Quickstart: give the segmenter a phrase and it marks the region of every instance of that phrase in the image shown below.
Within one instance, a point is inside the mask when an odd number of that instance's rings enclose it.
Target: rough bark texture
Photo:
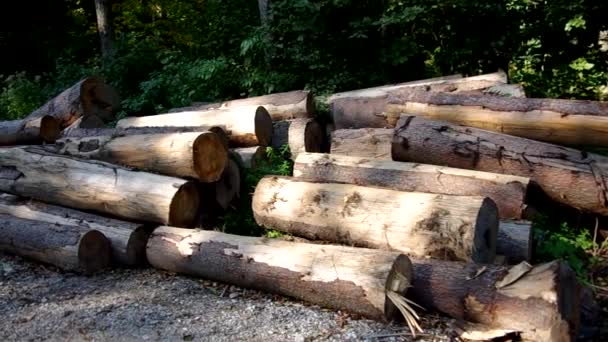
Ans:
[[[241,107],[262,106],[268,111],[273,121],[287,120],[301,118],[309,118],[314,115],[315,109],[314,99],[311,92],[301,90],[282,93],[278,93],[255,97],[234,100],[218,103],[204,104],[172,109],[168,112],[172,113],[190,111],[202,111],[214,109],[229,109]]]
[[[536,140],[568,145],[608,145],[608,103],[578,100],[523,98],[513,98],[494,96],[452,94],[423,92],[406,90],[390,95],[386,111],[388,123],[394,125],[402,114],[418,116],[495,131]]]
[[[255,147],[239,148],[232,149],[231,151],[237,160],[240,167],[247,169],[256,169],[260,162],[266,159],[266,147],[256,146]]]
[[[413,286],[408,292],[409,297],[425,308],[443,313],[455,318],[486,325],[492,328],[519,331],[525,340],[536,341],[574,341],[579,324],[579,292],[575,274],[565,263],[556,261],[535,266],[527,272],[518,272],[522,265],[511,268],[499,266],[468,264],[435,260],[413,260],[415,278]],[[508,277],[516,280],[509,285],[497,288],[498,284]]]
[[[147,247],[148,259],[153,266],[165,270],[197,276],[212,280],[289,296],[326,307],[344,310],[375,319],[396,319],[396,313],[386,295],[387,289],[404,295],[412,276],[410,260],[404,255],[394,252],[326,245],[314,245],[261,238],[230,235],[212,231],[194,231],[160,226],[152,234]]]
[[[586,211],[604,215],[608,214],[606,180],[608,158],[577,150],[479,129],[454,125],[446,122],[430,120],[418,117],[402,117],[397,125],[393,142],[392,155],[394,160],[424,163],[528,177],[544,191],[552,200]]]
[[[341,129],[333,131],[331,135],[331,154],[336,154],[340,155],[361,157],[365,158],[383,160],[392,160],[391,155],[391,143],[394,133],[394,129],[370,128],[362,128],[358,129]]]
[[[119,98],[115,90],[100,79],[96,78],[87,78],[80,81],[57,96],[35,111],[28,115],[27,119],[41,118],[46,115],[55,117],[59,122],[61,129],[68,127],[81,117],[95,116],[107,122],[113,120],[120,104]]]
[[[241,107],[218,109],[213,109],[206,111],[193,111],[164,114],[150,116],[126,118],[119,121],[116,127],[122,129],[130,127],[165,127],[170,126],[191,127],[204,126],[208,127],[215,126],[220,126],[231,132],[228,131],[231,147],[267,146],[270,144],[272,136],[272,120],[266,109],[260,106],[248,106],[246,107]]]
[[[420,91],[439,92],[467,92],[473,90],[483,89],[500,84],[506,83],[506,74],[503,72],[496,73],[465,78],[435,80],[411,82],[399,85],[386,86],[355,91],[337,94],[332,95],[329,99],[330,109],[336,129],[359,128],[380,128],[391,127],[386,118],[382,115],[388,102],[390,94],[401,90],[416,89]]]
[[[108,267],[110,260],[110,242],[102,233],[87,227],[68,225],[18,218],[10,215],[0,214],[1,225],[0,226],[0,251],[17,255],[53,265],[65,270],[87,273],[93,273]]]
[[[60,136],[60,129],[58,121],[52,116],[45,115],[40,118],[34,119],[26,119],[10,121],[0,121],[0,146],[5,145],[24,145],[48,143],[53,143]]]
[[[58,153],[99,160],[171,176],[196,178],[203,182],[213,182],[219,179],[227,161],[227,151],[220,137],[214,133],[207,132],[124,135],[104,135],[79,138],[69,137],[63,138],[57,141]]]
[[[118,166],[97,161],[85,161],[66,156],[54,155],[39,148],[27,147],[0,148],[0,191],[40,200],[45,202],[74,208],[105,213],[126,219],[187,227],[194,225],[199,207],[199,194],[194,184],[181,179],[142,172],[135,172]]]
[[[531,222],[527,221],[516,221],[506,220],[500,222],[497,239],[497,255],[504,255],[509,263],[515,263],[523,261],[531,261],[533,254],[533,247]]]
[[[273,122],[273,127],[272,148],[279,149],[285,145],[289,145],[290,156],[293,161],[299,153],[306,152],[324,152],[322,147],[326,146],[326,139],[327,135],[325,130],[325,126],[313,119],[298,119],[294,120]]]
[[[485,197],[453,196],[406,192],[344,184],[321,184],[274,176],[267,176],[258,183],[252,201],[253,212],[256,222],[265,227],[275,229],[314,240],[320,240],[364,247],[399,251],[421,257],[429,256],[452,260],[473,260],[479,262],[492,262],[495,255],[498,224],[498,211],[493,201]]]
[[[477,196],[489,196],[497,205],[501,218],[521,218],[522,216],[529,178],[423,164],[399,162],[371,159],[363,157],[355,157],[333,154],[301,153],[295,161],[293,172],[294,177],[313,182],[334,183],[347,183],[366,186],[378,186],[396,190],[416,192],[454,195]]]
[[[50,205],[42,202],[20,198],[7,194],[0,194],[0,214],[9,215],[23,219],[56,224],[63,226],[74,226],[99,231],[110,241],[112,259],[115,264],[130,266],[142,265],[146,263],[145,254],[145,247],[151,228],[143,225],[114,219],[62,207]]]

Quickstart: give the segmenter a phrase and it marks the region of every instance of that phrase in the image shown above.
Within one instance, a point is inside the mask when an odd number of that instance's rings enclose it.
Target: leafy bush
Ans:
[[[27,77],[26,72],[20,72],[5,78],[0,76],[1,81],[0,102],[0,119],[11,120],[22,118],[40,106],[44,100],[42,93],[42,87],[39,75],[31,79]]]

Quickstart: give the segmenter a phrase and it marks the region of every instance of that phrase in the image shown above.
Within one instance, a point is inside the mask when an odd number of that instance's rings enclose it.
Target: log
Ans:
[[[533,254],[532,227],[532,223],[528,221],[506,220],[501,220],[499,226],[497,240],[497,254],[506,256],[507,262],[512,264],[524,261],[531,261]]]
[[[313,119],[298,119],[294,120],[273,122],[273,128],[272,147],[278,150],[282,148],[284,145],[288,145],[291,158],[294,159],[300,152],[322,152],[325,145],[326,136],[325,126]]]
[[[83,158],[94,159],[176,177],[192,177],[204,182],[213,182],[219,179],[227,161],[227,151],[221,139],[215,133],[207,132],[198,132],[124,135],[118,134],[94,136],[78,138],[70,137],[62,138],[57,141],[57,153],[76,156]]]
[[[167,227],[159,227],[152,233],[147,246],[148,259],[154,267],[168,271],[202,277],[207,279],[292,297],[325,307],[343,310],[374,319],[389,320],[396,318],[397,313],[393,304],[386,296],[389,291],[404,295],[412,275],[409,260],[406,256],[395,252],[336,246],[299,243],[256,237],[236,236],[213,231],[196,231]]]
[[[46,115],[36,119],[25,119],[9,121],[0,121],[0,146],[11,145],[26,145],[48,143],[53,143],[60,136],[60,129],[58,121],[54,117]]]
[[[391,142],[394,134],[393,129],[371,128],[361,128],[359,129],[341,129],[333,131],[331,135],[331,145],[330,149],[332,154],[381,160],[391,160]]]
[[[9,253],[53,265],[64,270],[80,272],[87,274],[95,273],[104,269],[110,264],[110,241],[101,233],[88,227],[67,225],[19,218],[10,215],[0,214],[1,225],[0,226],[0,251]]]
[[[29,147],[0,148],[0,191],[20,196],[33,198],[49,203],[79,209],[109,214],[123,219],[188,227],[192,226],[196,218],[199,207],[199,195],[196,185],[191,182],[180,179],[143,172],[138,172],[103,162],[78,160],[72,157],[52,154],[39,148]]]
[[[439,92],[467,92],[473,90],[483,89],[500,84],[506,83],[506,74],[503,72],[499,72],[490,74],[458,79],[411,83],[406,84],[367,89],[339,94],[335,94],[328,99],[330,110],[336,129],[361,128],[384,128],[391,127],[386,118],[382,116],[389,99],[390,94],[401,90],[416,89],[420,91]]]
[[[231,149],[232,154],[234,155],[237,160],[237,164],[241,167],[247,169],[255,169],[262,161],[266,159],[266,148],[259,146],[253,146],[255,147],[239,148]]]
[[[102,80],[98,78],[91,77],[83,79],[61,93],[27,116],[27,119],[33,119],[40,118],[44,116],[52,116],[58,120],[61,129],[68,127],[81,117],[95,116],[107,122],[113,120],[120,105],[120,101],[116,91]]]
[[[424,92],[407,90],[391,94],[386,108],[387,122],[394,125],[401,115],[412,115],[485,129],[531,139],[565,145],[595,145],[604,146],[608,145],[608,103],[579,100],[524,98],[508,98],[496,96],[468,95]]]
[[[29,200],[6,194],[1,194],[0,199],[0,214],[8,215],[22,219],[55,224],[61,226],[73,226],[98,231],[109,240],[111,249],[111,258],[113,263],[128,266],[137,266],[146,264],[145,253],[145,247],[151,229],[145,225],[118,220],[71,209],[52,205],[33,200]]]
[[[219,180],[214,183],[216,201],[222,209],[227,209],[234,200],[240,196],[241,186],[241,170],[238,165],[238,164],[233,158],[229,158]]]
[[[214,109],[229,109],[242,107],[263,106],[269,113],[273,121],[277,121],[313,117],[315,112],[315,107],[314,98],[310,91],[300,90],[287,92],[278,93],[254,97],[233,100],[217,103],[195,105],[186,107],[171,109],[169,113],[192,111],[204,111]]]
[[[574,341],[579,324],[579,294],[575,273],[563,262],[556,261],[528,267],[521,264],[511,268],[503,266],[483,265],[420,259],[412,260],[415,275],[413,286],[408,292],[406,296],[429,310],[442,313],[457,319],[485,325],[491,328],[508,330],[520,332],[523,340],[530,341]],[[515,280],[507,285],[509,279]]]
[[[469,196],[454,196],[406,192],[345,184],[322,184],[275,176],[266,176],[258,183],[252,200],[253,216],[259,225],[311,239],[364,247],[394,250],[421,257],[429,256],[454,260],[473,260],[477,262],[492,262],[495,255],[498,224],[498,211],[493,201],[489,198]]]
[[[184,127],[201,126],[221,126],[230,131],[229,138],[232,147],[267,146],[270,144],[272,136],[272,121],[270,116],[265,108],[261,107],[239,107],[227,109],[218,109],[206,111],[195,111],[126,118],[118,121],[116,128],[139,127],[155,127],[178,126]]]
[[[430,120],[419,117],[403,117],[398,122],[392,146],[393,160],[415,162],[529,177],[532,185],[539,186],[550,199],[584,211],[608,216],[606,181],[608,158],[601,156],[573,149],[479,129],[455,125],[446,122]]]
[[[76,131],[100,128],[106,127],[105,126],[104,122],[98,117],[94,115],[90,115],[92,116],[82,117],[78,118],[74,123],[67,127],[61,132],[61,136],[66,137],[64,136],[69,136],[72,132]]]
[[[522,217],[529,178],[423,164],[398,162],[332,154],[301,153],[294,162],[293,176],[310,182],[335,183],[342,183],[366,186],[375,186],[404,191],[467,196],[488,196],[495,202],[499,210],[500,218],[506,219]]]

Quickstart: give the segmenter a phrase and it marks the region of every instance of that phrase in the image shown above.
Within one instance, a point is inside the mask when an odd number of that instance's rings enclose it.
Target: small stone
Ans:
[[[240,296],[240,294],[235,292],[231,292],[233,293],[230,293],[229,297],[230,299],[234,299]]]

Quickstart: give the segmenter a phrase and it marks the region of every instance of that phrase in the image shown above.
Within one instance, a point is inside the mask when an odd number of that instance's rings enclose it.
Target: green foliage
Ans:
[[[566,260],[572,268],[582,280],[587,281],[591,280],[591,273],[593,269],[600,261],[599,255],[608,251],[608,239],[601,244],[597,243],[589,229],[576,229],[571,227],[565,222],[557,226],[551,224],[546,215],[539,215],[536,219],[533,226],[533,238],[536,243],[535,250],[535,258],[539,261],[548,261],[558,259]]]
[[[267,158],[254,170],[245,170],[244,180],[241,186],[241,195],[239,201],[224,215],[223,220],[224,223],[222,229],[224,232],[243,235],[258,236],[265,234],[267,237],[274,238],[282,236],[282,233],[274,230],[266,230],[256,224],[253,215],[251,201],[254,190],[260,179],[267,175],[278,175],[287,176],[292,174],[293,162],[287,158],[289,154],[289,147],[285,145],[278,150],[268,147],[266,149]]]
[[[27,77],[25,72],[20,72],[5,78],[0,76],[1,85],[0,98],[0,118],[11,120],[22,118],[37,108],[43,103],[44,99],[42,95],[42,88],[39,75],[31,79]]]

